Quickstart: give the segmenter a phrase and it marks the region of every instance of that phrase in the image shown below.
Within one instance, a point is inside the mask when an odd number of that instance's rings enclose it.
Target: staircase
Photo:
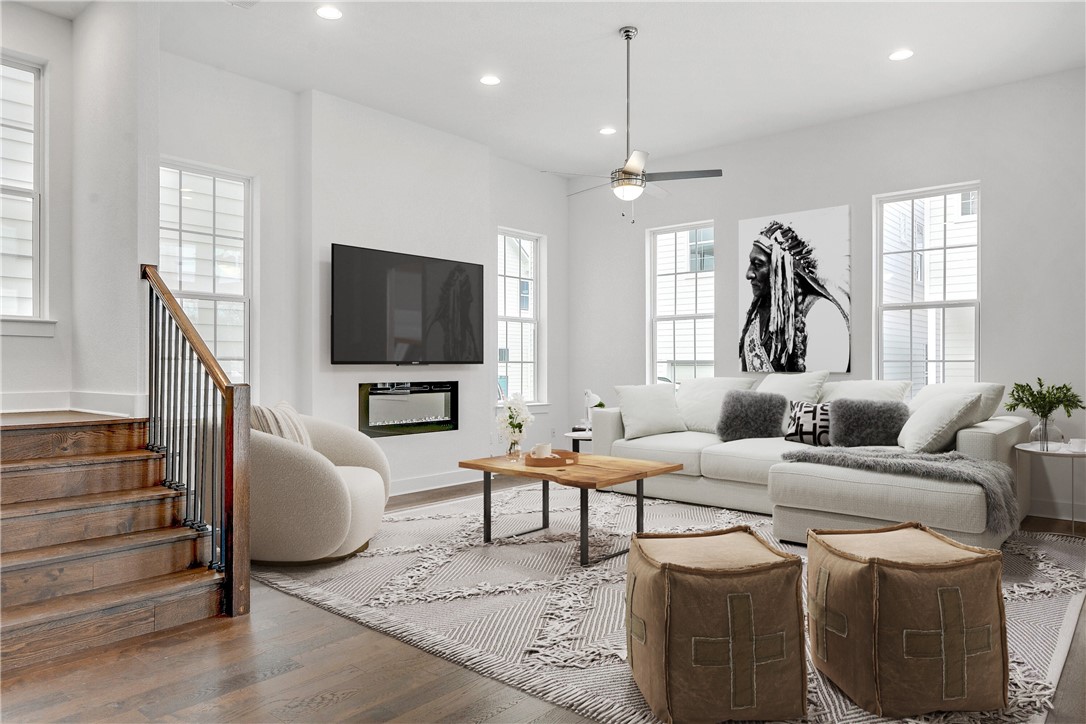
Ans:
[[[212,533],[183,524],[183,492],[164,485],[165,463],[163,453],[148,450],[148,419],[112,418],[81,413],[6,414],[0,420],[0,646],[0,666],[5,671],[139,635],[219,615],[224,612],[225,574],[210,568]]]

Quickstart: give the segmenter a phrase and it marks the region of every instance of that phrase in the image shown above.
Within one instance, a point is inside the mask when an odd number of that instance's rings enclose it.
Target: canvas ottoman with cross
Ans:
[[[745,525],[725,530],[686,534],[637,534],[632,539],[627,570],[627,654],[634,678],[652,712],[665,721],[710,722],[729,720],[802,718],[806,713],[807,691],[801,591],[802,559],[770,547]]]
[[[1001,588],[1002,556],[998,551],[964,545],[913,522],[869,531],[808,530],[808,611],[812,658],[817,668],[863,709],[882,716],[907,717],[934,711],[980,711],[1004,708],[1007,703],[1008,671],[1004,610]]]

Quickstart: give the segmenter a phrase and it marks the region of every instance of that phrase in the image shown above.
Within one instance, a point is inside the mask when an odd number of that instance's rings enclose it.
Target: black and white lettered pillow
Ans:
[[[788,428],[785,439],[791,441],[816,446],[830,446],[829,426],[830,422],[830,403],[813,403],[796,401],[791,403],[791,410]]]

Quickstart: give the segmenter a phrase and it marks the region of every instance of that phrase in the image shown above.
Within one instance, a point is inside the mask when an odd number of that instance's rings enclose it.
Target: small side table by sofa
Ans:
[[[1056,457],[1069,459],[1070,465],[1071,515],[1071,535],[1078,535],[1076,526],[1075,509],[1075,479],[1076,461],[1080,459],[1086,460],[1086,451],[1071,451],[1066,445],[1059,443],[1049,443],[1049,450],[1041,450],[1038,442],[1020,443],[1015,446],[1019,480],[1023,477],[1022,470],[1024,461],[1026,465],[1026,475],[1031,476],[1032,461],[1031,456],[1036,455],[1046,457]]]
[[[575,431],[564,433],[564,436],[572,440],[572,448],[573,452],[580,452],[580,443],[583,441],[592,441],[592,430],[575,430]]]

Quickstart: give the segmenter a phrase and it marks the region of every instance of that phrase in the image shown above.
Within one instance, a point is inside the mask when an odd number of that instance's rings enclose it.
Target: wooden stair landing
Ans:
[[[164,455],[147,450],[147,420],[65,412],[0,414],[0,605],[0,668],[5,671],[220,614],[223,608],[224,576],[207,568],[211,535],[181,524],[180,493],[164,485]]]

